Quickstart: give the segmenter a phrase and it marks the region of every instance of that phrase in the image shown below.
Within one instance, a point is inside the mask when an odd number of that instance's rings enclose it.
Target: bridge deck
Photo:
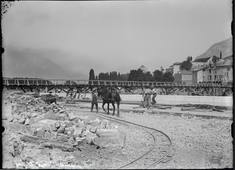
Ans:
[[[158,87],[199,87],[226,88],[232,88],[232,85],[216,83],[202,83],[186,85],[186,84],[170,82],[166,82],[146,81],[125,81],[105,80],[69,80],[49,79],[45,80],[39,79],[16,79],[4,78],[3,81],[3,85],[6,86],[72,86],[76,87],[81,86],[90,86],[94,87],[103,86],[127,87],[147,87],[151,88]]]

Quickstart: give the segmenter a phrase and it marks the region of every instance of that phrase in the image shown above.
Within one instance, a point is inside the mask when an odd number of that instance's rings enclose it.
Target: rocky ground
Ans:
[[[122,116],[125,120],[129,120],[134,122],[152,127],[163,131],[170,136],[172,141],[175,152],[175,155],[173,156],[173,160],[164,164],[159,164],[156,168],[198,168],[233,168],[233,149],[231,133],[231,126],[232,120],[216,119],[207,119],[199,117],[188,115],[190,116],[185,115],[177,116],[168,114],[153,114],[145,112],[143,113],[137,113],[131,112],[129,113],[122,114]]]
[[[46,104],[40,97],[14,92],[5,92],[3,98],[3,118],[2,123],[5,128],[3,135],[3,168],[102,168],[117,168],[127,163],[148,151],[153,144],[153,140],[149,134],[144,131],[116,123],[90,115],[83,111],[73,111],[69,108],[63,107],[63,104]]]
[[[99,168],[116,168],[130,161],[144,153],[151,147],[152,139],[149,134],[141,130],[111,122],[97,117],[89,112],[90,103],[79,103],[74,107],[61,104],[47,104],[39,98],[20,93],[14,92],[4,92],[3,99],[3,110],[2,123],[5,128],[3,135],[3,167],[6,168]],[[180,115],[164,114],[158,114],[158,112],[150,112],[150,110],[142,109],[142,112],[132,110],[133,106],[125,106],[125,109],[131,108],[131,111],[121,112],[121,118],[130,121],[149,126],[163,131],[171,138],[175,152],[172,160],[168,162],[156,165],[156,168],[168,168],[172,169],[179,168],[232,168],[233,155],[231,131],[231,126],[232,120],[213,118],[208,119],[185,114]],[[193,110],[188,111],[193,113]]]
[[[158,109],[154,110],[155,108],[147,109],[132,105],[121,105],[120,107],[122,111],[120,117],[122,119],[155,128],[164,132],[171,138],[175,153],[172,160],[166,163],[157,165],[156,168],[184,169],[187,168],[193,169],[210,168],[232,168],[233,164],[233,149],[231,133],[232,113],[231,108],[218,107],[215,111],[210,106],[196,105],[187,107],[183,104],[181,108],[176,107],[172,107],[168,110],[172,112],[166,113],[169,106],[166,107],[162,106],[162,112]],[[77,106],[77,110],[85,109],[89,108],[90,104],[86,103],[79,103]],[[183,114],[176,114],[173,112],[181,112],[182,109],[188,108],[189,110]],[[203,115],[198,117],[197,114]]]

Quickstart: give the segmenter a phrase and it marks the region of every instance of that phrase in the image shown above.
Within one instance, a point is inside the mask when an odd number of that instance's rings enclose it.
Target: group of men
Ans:
[[[148,109],[151,107],[149,106],[156,104],[156,100],[155,99],[157,95],[157,94],[155,91],[152,96],[152,102],[151,99],[151,93],[149,92],[146,93],[144,93],[143,98],[143,106]]]

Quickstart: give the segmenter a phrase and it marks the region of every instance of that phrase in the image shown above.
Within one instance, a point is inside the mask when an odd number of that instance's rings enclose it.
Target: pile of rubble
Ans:
[[[74,113],[67,111],[64,107],[54,103],[48,104],[39,97],[39,99],[29,95],[19,95],[15,94],[7,98],[12,102],[12,113],[9,119],[10,122],[22,124],[28,127],[30,133],[24,134],[20,137],[21,141],[26,142],[37,144],[41,147],[54,148],[58,148],[64,151],[70,151],[80,150],[80,146],[83,144],[97,145],[97,148],[114,147],[123,147],[125,135],[119,131],[117,126],[112,125],[109,121],[105,120],[101,120],[97,118],[94,120],[89,119],[88,116],[84,117],[79,117]]]

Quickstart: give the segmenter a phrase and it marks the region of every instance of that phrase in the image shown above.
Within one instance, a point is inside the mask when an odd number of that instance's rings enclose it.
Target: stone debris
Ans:
[[[9,121],[29,126],[32,133],[22,137],[21,140],[25,142],[35,143],[38,144],[45,140],[49,141],[45,144],[41,145],[43,147],[48,147],[63,148],[66,150],[72,150],[70,149],[65,149],[65,148],[78,145],[85,141],[89,144],[94,145],[94,144],[100,147],[107,147],[102,140],[110,142],[112,139],[114,144],[120,134],[117,131],[117,126],[113,125],[107,120],[101,120],[97,118],[91,121],[88,116],[79,117],[63,108],[63,106],[56,104],[51,101],[53,97],[48,95],[38,96],[14,93],[7,98],[12,104],[12,109],[11,116]],[[65,143],[66,147],[59,147],[62,145],[60,143],[56,144],[56,142],[60,142]],[[69,143],[72,145],[67,144]]]
[[[20,155],[24,148],[24,146],[20,143],[16,141],[14,141],[13,144],[13,149],[12,156],[15,157]]]
[[[39,168],[56,167],[57,163],[62,165],[58,167],[64,167],[67,163],[58,162],[53,164],[49,163],[52,158],[44,155],[40,152],[53,149],[53,151],[62,153],[73,152],[77,151],[78,152],[82,151],[86,152],[86,150],[110,147],[123,146],[123,144],[121,136],[117,130],[118,126],[111,123],[107,120],[102,120],[98,118],[92,118],[88,116],[77,116],[76,113],[66,110],[63,105],[49,101],[45,96],[41,96],[21,93],[20,94],[12,93],[4,99],[9,107],[9,113],[4,116],[6,116],[5,121],[9,123],[15,129],[9,128],[17,137],[14,141],[14,145],[11,140],[12,145],[10,155],[15,159],[12,159],[15,168],[33,168],[31,167]],[[48,158],[43,161],[41,158],[37,159],[38,155]],[[70,168],[76,164],[76,161],[67,167]],[[65,161],[65,157],[61,156],[61,160]],[[30,155],[33,159],[29,159]],[[26,151],[24,148],[25,145]],[[26,129],[28,130],[21,130]]]

